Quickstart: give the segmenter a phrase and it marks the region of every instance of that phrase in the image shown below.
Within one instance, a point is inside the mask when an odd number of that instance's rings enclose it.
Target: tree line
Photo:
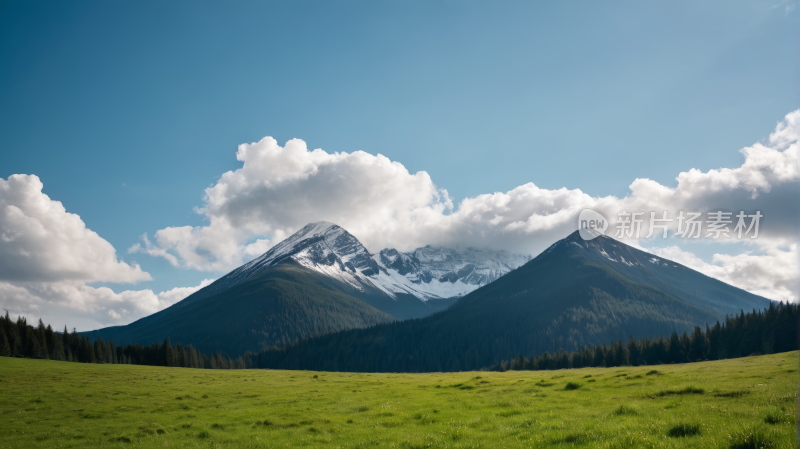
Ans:
[[[209,356],[197,351],[192,345],[184,346],[177,344],[173,346],[167,338],[162,344],[154,343],[150,345],[128,344],[117,346],[113,341],[97,338],[92,342],[88,337],[78,335],[74,328],[71,334],[65,326],[63,333],[54,331],[50,325],[45,326],[41,319],[35,327],[28,323],[24,317],[18,317],[16,321],[12,320],[6,310],[5,316],[0,317],[0,356],[32,358],[84,363],[101,363],[180,367],[214,369],[242,369],[246,367],[243,356],[233,359],[216,352]]]
[[[590,346],[581,346],[575,351],[560,350],[552,354],[548,352],[498,361],[488,368],[499,371],[512,370],[546,370],[591,367],[637,366],[725,359],[757,354],[781,353],[798,349],[798,320],[800,316],[800,304],[771,303],[767,309],[727,316],[724,322],[717,321],[714,326],[696,326],[691,334],[684,332],[680,335],[674,330],[669,337],[632,339]],[[302,346],[303,342],[280,348],[268,348],[257,353],[247,352],[234,359],[216,352],[209,356],[198,351],[191,345],[171,344],[168,337],[164,342],[143,346],[135,343],[118,346],[112,341],[97,338],[93,341],[72,331],[56,332],[40,320],[35,328],[22,317],[13,322],[6,311],[5,317],[0,317],[0,356],[36,358],[85,363],[106,363],[214,369],[299,368],[286,365],[286,355],[293,347]],[[356,354],[341,346],[335,356],[344,365],[356,368],[355,371],[372,371],[368,359],[348,360]],[[306,360],[304,365],[312,365],[314,360]],[[302,369],[315,369],[306,366]]]
[[[684,363],[709,360],[716,360],[754,355],[779,353],[798,349],[798,321],[800,308],[798,304],[771,303],[767,309],[727,317],[724,323],[717,322],[712,328],[706,325],[704,329],[697,325],[691,334],[685,332],[681,335],[673,331],[670,337],[634,339],[630,336],[627,343],[616,341],[607,345],[581,346],[578,350],[569,352],[561,350],[553,354],[546,352],[528,357],[521,355],[512,359],[495,363],[491,369],[496,371],[517,370],[548,370],[590,367],[605,367],[651,365],[669,363]]]
[[[734,358],[751,355],[784,352],[798,349],[798,320],[800,316],[800,305],[772,302],[768,308],[729,316],[704,330],[698,326],[691,332],[674,332],[668,337],[642,337],[636,340],[630,337],[627,345],[620,340],[608,344],[580,345],[573,351],[558,350],[553,353],[546,351],[525,356],[521,355],[505,361],[494,360],[466,369],[556,369],[595,366],[648,365]],[[458,364],[451,362],[469,358],[472,350],[447,341],[431,339],[423,333],[407,332],[388,334],[386,339],[378,339],[367,329],[339,333],[308,340],[280,348],[265,349],[256,354],[245,354],[245,365],[259,368],[370,372],[409,372],[462,371]],[[404,337],[423,341],[418,346],[424,348],[440,348],[432,353],[444,354],[451,359],[432,359],[424,354],[403,354]],[[490,337],[496,356],[506,344]]]

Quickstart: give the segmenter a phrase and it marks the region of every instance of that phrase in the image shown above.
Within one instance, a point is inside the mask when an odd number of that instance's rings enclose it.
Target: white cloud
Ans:
[[[38,282],[16,282],[0,281],[0,296],[3,308],[7,309],[13,316],[21,315],[33,321],[41,318],[47,323],[59,326],[65,324],[82,330],[86,330],[113,325],[127,324],[170,306],[214,281],[206,278],[196,287],[179,287],[156,294],[151,290],[128,290],[117,293],[106,287],[96,288],[76,281]]]
[[[117,293],[106,287],[96,288],[86,284],[94,282],[133,283],[150,280],[151,276],[135,264],[129,264],[117,258],[115,250],[111,244],[86,227],[78,215],[67,212],[60,202],[52,200],[42,192],[43,185],[37,176],[30,175],[12,175],[6,180],[0,178],[0,306],[14,315],[22,315],[34,320],[40,318],[51,324],[63,323],[83,329],[114,324],[125,324],[164,309],[213,281],[205,279],[199,286],[178,288],[156,294],[150,290],[129,290]],[[170,255],[151,244],[145,236],[143,241],[150,254],[169,259]]]
[[[426,172],[409,173],[404,166],[385,157],[361,152],[330,154],[320,149],[309,151],[303,141],[294,139],[282,147],[269,136],[256,143],[240,145],[236,155],[243,168],[223,174],[218,183],[206,189],[203,206],[197,211],[210,221],[207,226],[168,227],[155,232],[155,244],[136,245],[130,250],[164,257],[175,265],[204,271],[225,272],[254,257],[309,222],[324,220],[334,222],[349,230],[374,252],[388,246],[404,250],[431,243],[482,246],[534,254],[575,229],[573,220],[584,207],[603,211],[614,222],[617,211],[668,211],[672,217],[680,210],[761,210],[764,217],[756,245],[766,252],[797,243],[799,213],[800,163],[799,153],[800,111],[789,113],[767,140],[741,150],[745,160],[739,168],[702,171],[694,169],[678,174],[674,188],[648,179],[635,179],[630,186],[630,194],[624,197],[592,197],[578,189],[547,190],[529,183],[508,191],[465,198],[455,209],[446,191],[437,187]],[[745,277],[748,271],[731,268],[743,260],[719,258],[714,262]],[[774,279],[775,290],[759,290],[769,297],[786,297],[779,276]]]
[[[129,264],[117,259],[115,250],[112,245],[87,228],[78,215],[68,213],[60,202],[52,200],[42,192],[43,185],[36,175],[12,175],[6,180],[0,179],[0,280],[27,281],[46,281],[65,280],[89,282],[120,282],[133,283],[152,279],[135,264]]]
[[[215,279],[204,279],[199,285],[192,287],[177,287],[167,291],[158,294],[158,311],[162,310],[178,302],[215,281]]]
[[[177,267],[179,264],[177,257],[167,252],[166,250],[151,243],[146,233],[140,237],[141,243],[134,244],[128,251],[130,253],[143,253],[155,257],[160,257],[165,259],[173,266]]]
[[[712,263],[708,263],[691,253],[674,246],[648,249],[648,251],[659,256],[678,262],[709,276],[756,294],[778,301],[796,301],[797,297],[798,277],[800,270],[798,249],[796,243],[785,249],[769,248],[764,255],[754,255],[751,251],[736,255],[718,254],[713,255]]]
[[[401,165],[381,155],[374,156],[363,152],[329,154],[321,150],[308,151],[304,142],[294,139],[281,148],[274,139],[267,137],[256,143],[240,145],[236,157],[245,164],[240,170],[225,173],[215,185],[206,190],[205,203],[199,211],[209,219],[209,225],[201,227],[169,227],[156,232],[155,237],[159,250],[166,250],[178,257],[182,266],[207,271],[226,271],[263,252],[274,242],[279,242],[310,221],[326,220],[343,225],[369,244],[379,244],[389,239],[395,244],[421,242],[411,224],[437,223],[452,206],[446,192],[438,190],[426,172],[411,174]],[[135,244],[129,251],[155,253],[154,249]]]

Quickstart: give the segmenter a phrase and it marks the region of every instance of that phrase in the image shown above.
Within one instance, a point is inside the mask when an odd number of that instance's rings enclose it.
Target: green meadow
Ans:
[[[0,448],[174,447],[179,448],[375,447],[520,448],[560,447],[657,448],[796,448],[795,423],[798,352],[692,364],[540,371],[435,373],[431,374],[373,374],[261,370],[211,370],[122,365],[100,365],[0,357]]]

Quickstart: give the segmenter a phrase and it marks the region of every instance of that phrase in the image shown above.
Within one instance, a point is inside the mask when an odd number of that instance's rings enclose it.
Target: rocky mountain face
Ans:
[[[263,255],[232,272],[235,278],[245,279],[271,266],[277,265],[286,259],[291,258],[303,266],[342,281],[361,290],[365,277],[378,271],[378,266],[364,246],[351,234],[337,225],[327,222],[318,222],[309,224],[271,249]]]
[[[415,296],[424,301],[437,298],[449,298],[466,294],[497,279],[527,262],[531,257],[501,251],[481,250],[473,248],[459,248],[437,247],[429,245],[407,253],[400,252],[395,249],[385,249],[372,257],[379,265],[378,272],[370,276],[371,282],[390,296],[400,293],[407,293]]]
[[[351,234],[339,226],[328,222],[318,222],[309,224],[259,257],[238,268],[209,286],[188,298],[189,302],[219,293],[234,285],[290,258],[305,267],[341,281],[360,291],[372,286],[377,288],[393,299],[399,294],[409,294],[423,301],[459,297],[493,281],[528,261],[530,257],[500,251],[426,246],[406,253],[391,249],[385,249],[373,255]]]
[[[378,266],[364,246],[353,236],[341,227],[327,222],[309,223],[291,236],[276,245],[264,254],[234,270],[203,289],[197,292],[178,304],[186,304],[221,293],[237,284],[287,260],[291,259],[305,267],[342,281],[358,290],[363,290],[367,275],[377,272]]]

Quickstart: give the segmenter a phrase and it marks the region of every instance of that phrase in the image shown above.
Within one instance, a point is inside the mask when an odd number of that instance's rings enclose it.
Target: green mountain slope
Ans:
[[[606,237],[585,242],[575,233],[557,243],[525,265],[464,297],[449,309],[426,318],[337,333],[312,339],[291,347],[259,354],[259,363],[262,367],[344,371],[449,371],[475,369],[488,366],[496,361],[519,355],[577,349],[579,345],[603,343],[621,339],[662,336],[676,330],[680,332],[715,321],[742,308],[759,308],[768,305],[769,301],[708,277],[675,263],[658,258],[659,264],[651,260],[653,256]]]
[[[630,280],[653,286],[687,302],[711,311],[721,316],[745,310],[768,307],[769,300],[712,278],[675,262],[670,261],[621,243],[612,238],[603,236],[586,242],[575,233],[562,241],[565,245],[579,246],[586,250],[581,253],[593,263],[610,268]]]
[[[120,343],[133,343],[148,344],[170,338],[173,343],[191,344],[205,352],[218,351],[234,356],[272,346],[281,346],[306,338],[353,328],[361,328],[394,321],[392,316],[376,309],[353,295],[370,296],[335,279],[307,269],[288,258],[287,260],[235,285],[218,294],[178,304],[128,325],[108,328],[83,334],[91,337],[98,336]]]

